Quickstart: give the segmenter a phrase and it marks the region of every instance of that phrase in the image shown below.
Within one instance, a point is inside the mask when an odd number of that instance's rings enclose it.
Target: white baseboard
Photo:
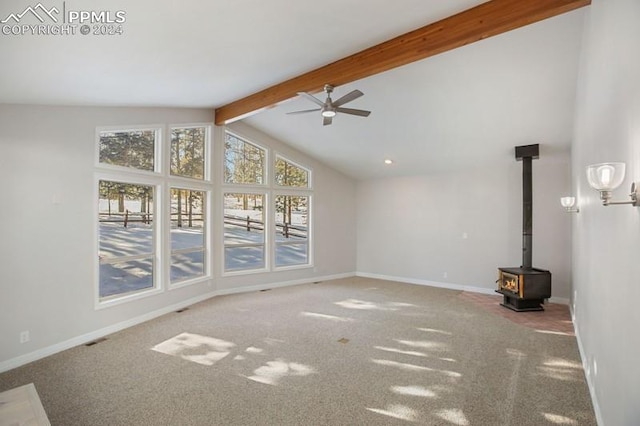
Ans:
[[[448,283],[419,279],[386,275],[361,272],[356,272],[356,276],[370,278],[386,280],[418,285],[428,286],[440,288],[478,293],[492,295],[496,295],[494,288],[489,288],[452,283]],[[553,303],[569,305],[569,299],[563,298],[553,297],[548,300]]]
[[[134,326],[158,317],[208,299],[216,296],[255,291],[266,289],[304,284],[312,282],[353,277],[355,273],[349,273],[339,274],[273,283],[247,287],[243,287],[228,289],[222,289],[200,295],[124,321],[72,338],[2,362],[0,362],[0,373],[10,370],[54,354],[92,341],[127,328]]]
[[[601,426],[605,424],[602,418],[602,415],[595,390],[595,385],[593,382],[593,378],[588,363],[588,359],[585,352],[580,335],[575,316],[573,305],[569,304],[574,331],[578,346],[583,368],[588,386],[597,424]]]
[[[91,332],[87,333],[53,345],[16,357],[0,363],[0,373],[10,370],[54,354],[92,341],[116,332],[139,324],[210,298],[215,296],[215,292],[211,292],[180,302],[176,303],[122,322]]]
[[[451,283],[446,283],[421,279],[375,274],[363,272],[356,272],[356,276],[370,278],[386,280],[418,285],[428,286],[447,289],[473,292],[478,293],[495,295],[496,294],[493,288],[488,288],[473,286]]]
[[[570,301],[568,298],[552,297],[548,300],[552,303],[567,305],[570,305]]]
[[[494,289],[472,286],[393,276],[360,272],[350,272],[303,279],[263,284],[253,286],[222,289],[215,290],[184,301],[179,302],[139,316],[56,344],[16,357],[0,363],[0,373],[4,372],[68,349],[83,344],[136,325],[216,296],[235,294],[304,284],[312,282],[348,278],[355,276],[385,280],[464,291],[495,295]],[[569,304],[568,299],[552,298],[551,302]]]

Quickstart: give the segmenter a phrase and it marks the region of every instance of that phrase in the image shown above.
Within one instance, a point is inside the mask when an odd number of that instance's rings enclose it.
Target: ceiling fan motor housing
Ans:
[[[341,107],[345,104],[363,96],[362,92],[358,90],[354,90],[338,99],[335,103],[331,98],[331,93],[333,92],[334,86],[325,83],[324,87],[327,97],[324,102],[310,94],[306,92],[298,92],[299,95],[304,97],[321,107],[312,110],[294,111],[287,114],[294,114],[307,113],[316,111],[320,111],[323,118],[323,125],[328,125],[332,124],[332,119],[338,112],[357,116],[366,117],[370,114],[370,111]]]

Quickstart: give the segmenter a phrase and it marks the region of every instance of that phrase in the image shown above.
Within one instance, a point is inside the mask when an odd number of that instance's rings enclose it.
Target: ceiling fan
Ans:
[[[308,93],[304,92],[298,92],[299,95],[315,103],[321,107],[319,108],[290,112],[286,114],[299,114],[320,111],[323,118],[323,125],[330,125],[334,116],[338,113],[342,113],[359,116],[366,117],[371,113],[370,111],[348,108],[344,108],[341,106],[364,95],[360,90],[354,90],[335,101],[330,98],[334,88],[332,85],[326,84],[324,87],[327,97],[324,102]]]

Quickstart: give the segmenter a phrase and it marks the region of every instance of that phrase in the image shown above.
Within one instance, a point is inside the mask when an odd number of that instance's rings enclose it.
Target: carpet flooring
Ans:
[[[96,345],[76,347],[0,375],[0,391],[33,382],[52,425],[389,425],[400,424],[447,425],[596,425],[575,337],[566,333],[550,333],[512,321],[456,291],[362,278],[344,279],[250,293],[217,297],[109,336]]]

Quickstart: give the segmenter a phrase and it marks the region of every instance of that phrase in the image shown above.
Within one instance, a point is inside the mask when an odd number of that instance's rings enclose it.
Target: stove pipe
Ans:
[[[532,209],[533,205],[532,194],[532,160],[539,158],[539,144],[533,144],[535,145],[517,146],[515,149],[515,156],[518,161],[522,160],[523,164],[522,172],[523,196],[523,243],[522,269],[532,269]]]

